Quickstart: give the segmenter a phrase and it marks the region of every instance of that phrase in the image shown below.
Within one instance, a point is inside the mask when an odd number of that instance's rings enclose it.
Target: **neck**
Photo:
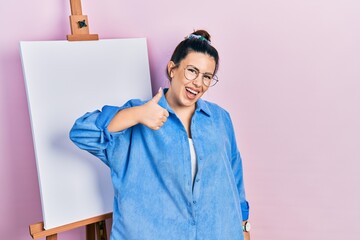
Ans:
[[[179,104],[172,96],[169,89],[167,93],[166,92],[165,97],[168,103],[171,108],[175,113],[178,116],[190,116],[190,119],[195,110],[196,106],[196,104],[194,104],[190,106],[184,106]]]

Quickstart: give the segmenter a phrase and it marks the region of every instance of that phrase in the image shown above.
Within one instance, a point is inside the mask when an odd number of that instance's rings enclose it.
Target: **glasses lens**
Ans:
[[[203,82],[205,86],[211,86],[213,80],[213,76],[208,74],[204,74],[203,77]]]
[[[216,75],[212,76],[213,75],[208,75],[204,74],[203,79],[203,84],[208,87],[211,87],[215,85],[218,81],[218,79]]]
[[[187,79],[191,81],[197,78],[197,77],[199,73],[196,69],[190,66],[189,66],[185,68],[184,73],[184,74],[186,78]]]
[[[191,66],[187,66],[184,70],[184,75],[187,80],[192,81],[196,79],[200,73],[195,67]],[[218,79],[216,75],[209,74],[207,73],[203,73],[202,80],[204,85],[208,87],[214,86],[218,81]]]
[[[215,85],[218,81],[218,77],[215,75],[213,76],[212,77],[212,78],[209,84],[210,85],[206,85],[210,87],[211,87]]]

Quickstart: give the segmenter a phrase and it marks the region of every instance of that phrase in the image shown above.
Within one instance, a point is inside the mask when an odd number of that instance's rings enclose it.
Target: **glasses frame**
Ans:
[[[203,84],[208,87],[213,87],[219,81],[217,75],[213,75],[205,72],[205,73],[200,72],[195,66],[191,65],[187,65],[184,69],[184,76],[188,81],[192,81],[196,80],[199,76],[201,74],[202,74],[202,78],[201,79]],[[186,71],[189,67],[193,68],[197,73],[195,78],[193,79],[189,79],[186,75]],[[212,75],[211,82],[211,84],[209,85],[206,84],[204,80],[204,76],[205,74],[210,75]]]

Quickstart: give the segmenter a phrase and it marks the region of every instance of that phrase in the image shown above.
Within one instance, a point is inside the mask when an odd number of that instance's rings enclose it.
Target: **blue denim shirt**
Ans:
[[[197,101],[196,108],[191,121],[191,133],[197,157],[198,167],[197,174],[192,185],[190,152],[187,132],[163,95],[158,104],[169,111],[170,116],[161,129],[156,131],[140,124],[116,133],[108,133],[107,126],[117,112],[125,108],[141,105],[146,102],[139,100],[131,100],[121,107],[104,106],[102,110],[86,114],[77,120],[70,133],[70,137],[77,146],[95,155],[110,167],[114,193],[113,225],[111,235],[111,240],[223,240],[243,240],[242,221],[248,218],[249,206],[245,198],[242,168],[242,163],[236,142],[232,124],[229,114],[219,106],[201,99]]]

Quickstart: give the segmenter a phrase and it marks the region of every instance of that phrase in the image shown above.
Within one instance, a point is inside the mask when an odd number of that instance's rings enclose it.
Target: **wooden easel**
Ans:
[[[67,40],[70,41],[75,41],[94,40],[98,40],[99,38],[98,34],[89,34],[89,28],[88,19],[87,15],[82,15],[82,11],[81,2],[80,0],[70,0],[71,10],[70,22],[71,30],[72,35],[67,35]]]
[[[33,239],[37,239],[46,237],[46,240],[57,240],[57,234],[63,232],[71,230],[79,227],[86,226],[86,240],[107,240],[107,236],[106,225],[105,220],[112,218],[112,213],[102,215],[73,223],[72,223],[61,226],[55,228],[44,230],[44,223],[42,222],[30,225],[29,228],[30,234]]]
[[[91,218],[68,224],[50,229],[45,230],[43,222],[36,223],[29,226],[30,235],[33,239],[37,239],[46,237],[46,240],[57,240],[57,235],[62,232],[68,231],[76,228],[86,226],[86,240],[107,240],[106,221],[104,220],[112,218],[112,213],[108,213],[106,214]],[[71,10],[70,22],[71,30],[72,35],[67,35],[67,41],[76,41],[97,40],[99,39],[98,34],[89,34],[88,18],[86,15],[82,15],[81,0],[70,0]]]

